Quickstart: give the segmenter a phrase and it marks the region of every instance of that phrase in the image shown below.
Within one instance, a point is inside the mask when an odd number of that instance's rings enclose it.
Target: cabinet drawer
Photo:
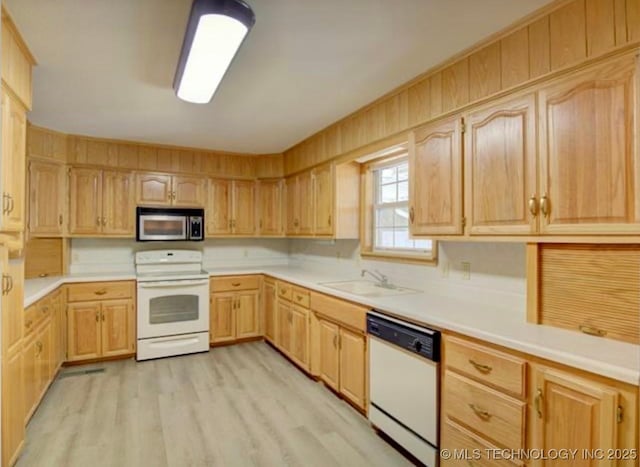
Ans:
[[[284,282],[279,281],[277,284],[277,296],[282,299],[291,301],[292,297],[292,285]]]
[[[367,308],[325,295],[315,293],[311,293],[310,300],[310,307],[316,313],[345,326],[359,331],[366,332],[366,318]]]
[[[25,310],[24,323],[24,337],[28,336],[36,329],[42,318],[42,314],[37,303],[31,305]]]
[[[519,397],[525,397],[525,380],[526,362],[516,357],[481,345],[457,338],[445,336],[445,361],[447,368],[453,369],[479,381],[511,393]]]
[[[72,284],[68,288],[68,296],[67,298],[69,302],[91,301],[98,300],[115,299],[132,298],[134,295],[134,282],[130,281],[124,282],[99,282]]]
[[[307,290],[299,287],[293,286],[292,288],[291,297],[292,295],[291,301],[296,304],[305,308],[309,308],[310,304],[310,292]]]
[[[444,399],[443,409],[444,415],[480,433],[485,437],[510,449],[519,449],[524,447],[524,421],[526,404],[457,374],[447,370],[445,375],[443,395]]]
[[[510,467],[521,466],[523,463],[513,463],[508,460],[490,458],[488,450],[493,450],[498,448],[479,436],[455,423],[450,420],[445,420],[442,427],[441,440],[442,449],[446,449],[453,453],[465,451],[466,455],[472,458],[470,463],[467,459],[459,459],[451,458],[441,460],[441,466],[452,467]]]
[[[229,276],[212,278],[210,282],[211,288],[211,292],[235,291],[242,290],[249,290],[258,289],[260,284],[260,277],[256,275],[251,275],[249,276]]]

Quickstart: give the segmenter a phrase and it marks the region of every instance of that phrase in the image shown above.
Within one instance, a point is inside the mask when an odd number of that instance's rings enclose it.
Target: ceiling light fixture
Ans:
[[[234,57],[249,31],[255,23],[255,16],[250,6],[240,0],[194,0],[192,6],[173,85],[176,94],[180,99],[194,103],[209,103]]]

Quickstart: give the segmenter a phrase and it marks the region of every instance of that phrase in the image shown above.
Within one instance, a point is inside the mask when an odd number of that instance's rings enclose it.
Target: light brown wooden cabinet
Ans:
[[[136,341],[135,332],[135,321],[134,286],[132,282],[116,282],[112,283],[89,283],[70,285],[67,290],[67,361],[74,361],[90,360],[116,356],[134,354]]]
[[[339,326],[331,322],[324,320],[319,320],[318,330],[319,328],[319,376],[328,386],[337,391],[340,389],[340,355],[339,346],[340,330]]]
[[[366,393],[366,374],[367,369],[366,362],[366,337],[360,333],[353,332],[345,328],[341,328],[339,337],[340,359],[340,393],[361,409],[365,410],[367,402]]]
[[[276,287],[277,291],[277,332],[275,345],[287,355],[292,361],[308,372],[310,360],[310,329],[309,293],[304,289],[278,280]]]
[[[210,304],[210,343],[217,343],[235,341],[236,337],[235,324],[236,326],[235,311],[236,299],[235,292],[224,292],[212,294]]]
[[[155,206],[205,207],[206,199],[206,179],[202,177],[140,172],[136,174],[136,201],[138,205]]]
[[[256,183],[252,181],[231,180],[211,179],[209,183],[209,189],[206,220],[207,224],[207,234],[211,236],[222,235],[254,236],[256,232]]]
[[[262,317],[260,305],[260,279],[256,276],[227,276],[211,278],[210,317],[210,340],[211,344],[230,342],[262,336],[263,332]]]
[[[273,280],[265,278],[264,282],[262,302],[263,304],[264,331],[265,337],[268,341],[274,344],[276,343],[276,335],[278,326],[277,321],[277,308],[276,289],[276,285]]]
[[[66,176],[65,166],[60,163],[36,160],[31,160],[29,164],[29,232],[32,237],[58,237],[64,235],[66,188],[65,184]]]
[[[73,235],[133,236],[135,229],[135,207],[133,201],[133,181],[132,176],[129,172],[109,171],[88,168],[74,167],[69,170],[69,195],[70,199],[69,210],[70,219],[69,233]]]
[[[463,188],[462,165],[462,120],[458,115],[444,120],[428,124],[411,132],[409,136],[409,179],[410,233],[417,236],[424,235],[457,235],[463,233],[463,215],[462,196]]]
[[[535,96],[531,94],[519,98],[492,104],[488,107],[477,110],[465,117],[466,130],[464,136],[465,168],[466,172],[465,195],[466,214],[468,230],[471,235],[514,234],[533,234],[537,232],[538,207],[537,194],[537,172]]]
[[[331,236],[333,234],[334,198],[334,165],[328,164],[313,171],[313,189],[314,195],[313,199],[314,209],[314,234]]]
[[[260,180],[257,185],[258,193],[258,232],[260,236],[280,236],[284,235],[284,182],[283,180]]]
[[[286,233],[290,236],[308,236],[313,234],[314,226],[314,211],[315,207],[314,194],[314,180],[312,171],[308,171],[286,179],[286,186],[287,226]]]
[[[277,333],[276,344],[278,348],[288,355],[291,350],[291,304],[285,301],[278,300],[277,305]]]

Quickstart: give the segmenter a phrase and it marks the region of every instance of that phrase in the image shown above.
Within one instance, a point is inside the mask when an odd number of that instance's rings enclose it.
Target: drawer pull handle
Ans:
[[[241,283],[239,282],[236,282],[232,283],[232,285],[233,287],[237,287],[241,285]]]
[[[491,414],[487,411],[481,409],[474,404],[469,404],[469,406],[478,417],[484,420],[488,420],[491,418]]]
[[[580,325],[579,328],[580,331],[586,334],[599,337],[603,337],[607,335],[607,331],[602,330],[597,328],[585,325]]]
[[[286,293],[287,292],[283,289],[281,289],[280,292],[281,295],[285,295]]]
[[[542,415],[542,410],[543,394],[541,389],[537,389],[536,394],[534,401],[535,409],[538,416],[538,418],[542,418],[543,414]]]
[[[486,374],[491,372],[492,371],[492,367],[490,366],[478,363],[472,359],[468,359],[469,363],[475,367],[479,372],[484,373]]]
[[[26,328],[30,328],[31,327],[33,323],[32,324],[32,320],[30,320],[26,322],[25,325]]]
[[[102,290],[95,291],[95,295],[100,295],[98,296],[104,295],[108,292],[104,289],[100,289]]]
[[[304,297],[300,295],[296,295],[296,299],[299,301],[301,301],[305,298]]]

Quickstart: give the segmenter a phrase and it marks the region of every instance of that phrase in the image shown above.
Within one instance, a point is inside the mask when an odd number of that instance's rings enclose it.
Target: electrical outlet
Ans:
[[[462,279],[465,280],[470,280],[471,278],[471,263],[469,262],[463,262],[461,263],[462,271]]]

